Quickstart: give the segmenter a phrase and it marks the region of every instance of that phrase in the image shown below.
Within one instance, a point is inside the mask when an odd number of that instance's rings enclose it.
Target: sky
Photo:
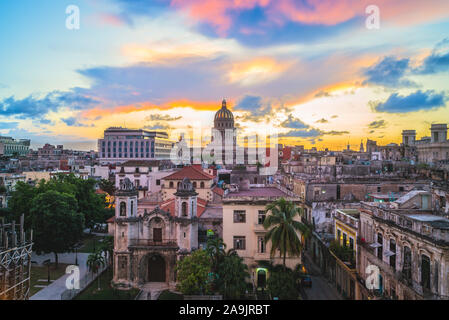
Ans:
[[[167,131],[174,140],[181,133],[200,125],[207,136],[223,97],[233,112],[237,126],[242,134],[258,133],[268,128],[276,131],[282,144],[342,150],[348,144],[355,150],[368,139],[377,141],[379,145],[401,142],[401,130],[416,129],[418,139],[429,135],[431,123],[449,123],[449,1],[445,0],[207,0],[40,0],[0,1],[0,135],[31,139],[33,149],[49,143],[82,150],[96,150],[105,129],[112,126]],[[79,10],[79,29],[66,27],[76,20],[67,6],[76,6]],[[369,9],[374,4],[379,10]]]

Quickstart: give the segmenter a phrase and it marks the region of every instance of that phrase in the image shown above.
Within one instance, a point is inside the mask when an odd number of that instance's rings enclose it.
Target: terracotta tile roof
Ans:
[[[120,167],[158,167],[160,164],[160,160],[130,160],[121,164]]]
[[[191,180],[210,180],[214,178],[214,177],[210,175],[205,172],[200,168],[192,166],[187,166],[189,167],[185,167],[178,171],[170,175],[165,177],[164,180],[181,180],[187,177]]]
[[[213,188],[212,191],[213,192],[221,196],[225,195],[224,194],[224,190],[223,189],[216,186],[216,187]]]
[[[114,223],[115,221],[115,216],[112,217],[106,220],[106,223]]]

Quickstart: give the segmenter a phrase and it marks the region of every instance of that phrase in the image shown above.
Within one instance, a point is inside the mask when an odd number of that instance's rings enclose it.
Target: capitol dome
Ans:
[[[214,120],[214,128],[219,129],[234,128],[234,119],[233,114],[228,108],[227,110],[226,101],[225,98],[222,102],[222,108],[216,112]]]

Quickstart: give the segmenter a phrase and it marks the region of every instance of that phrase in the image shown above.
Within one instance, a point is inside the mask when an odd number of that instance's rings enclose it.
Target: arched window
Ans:
[[[196,188],[197,188],[197,182],[193,182],[193,187]]]
[[[169,184],[169,188],[173,188],[174,187],[174,183],[171,181]]]
[[[179,187],[181,183],[182,182],[178,182],[177,184],[177,188],[179,188]]]
[[[206,187],[205,186],[204,182],[201,182],[200,187],[202,188]]]
[[[120,205],[120,216],[126,216],[126,204],[125,202],[121,202]]]
[[[187,216],[187,202],[183,202],[182,205],[182,216]]]
[[[130,215],[133,215],[133,211],[134,203],[135,202],[131,201],[130,211]]]
[[[430,273],[431,275],[430,268],[430,259],[429,257],[425,255],[421,255],[421,285],[423,286],[423,290],[424,289],[430,290],[431,287],[430,282]]]

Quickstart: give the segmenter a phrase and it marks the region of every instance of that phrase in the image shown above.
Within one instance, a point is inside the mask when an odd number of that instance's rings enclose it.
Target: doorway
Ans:
[[[165,282],[166,280],[166,264],[164,258],[159,255],[154,255],[149,257],[148,266],[148,274],[149,282]]]

